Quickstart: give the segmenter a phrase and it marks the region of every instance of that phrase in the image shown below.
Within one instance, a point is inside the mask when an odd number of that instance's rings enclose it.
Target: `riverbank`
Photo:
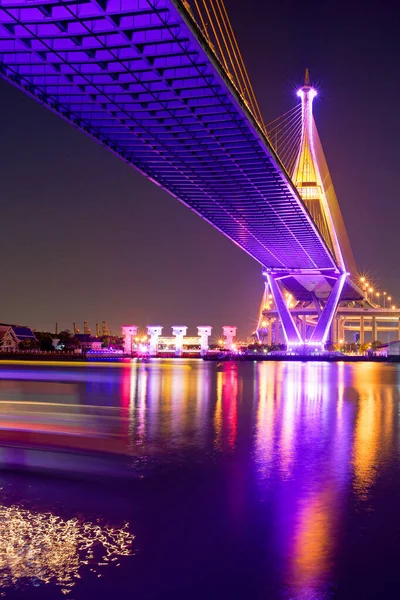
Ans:
[[[275,362],[284,361],[301,361],[314,362],[318,361],[331,362],[357,362],[396,363],[400,362],[400,356],[369,356],[326,354],[263,354],[250,353],[246,354],[222,354],[210,354],[203,357],[189,357],[211,362],[258,362],[271,361]],[[103,363],[128,363],[134,360],[142,362],[146,362],[150,360],[162,360],[166,357],[147,357],[143,358],[123,356],[119,355],[115,356],[110,355],[94,356],[66,354],[38,353],[0,353],[0,362],[18,361],[25,362],[55,362],[80,364]],[[179,361],[189,358],[186,356],[179,357],[168,357],[168,360],[174,360]]]

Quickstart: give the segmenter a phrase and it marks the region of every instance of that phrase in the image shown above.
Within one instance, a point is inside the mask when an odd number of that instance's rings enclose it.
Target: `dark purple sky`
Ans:
[[[105,319],[116,333],[122,323],[162,323],[167,333],[171,324],[187,324],[194,335],[196,324],[213,324],[216,335],[223,324],[237,324],[242,338],[253,329],[262,292],[260,266],[209,225],[92,140],[4,82],[0,80],[1,230],[0,238],[1,270],[0,321],[25,323],[36,327],[54,330],[54,323],[71,328],[73,321],[89,320],[93,330],[96,322]],[[400,240],[399,155],[399,125],[400,73],[399,14],[378,2],[344,2],[224,0],[266,122],[288,110],[297,100],[293,94],[307,65],[320,93],[315,104],[315,116],[359,270],[371,271],[384,289],[400,299],[399,258],[396,241]]]

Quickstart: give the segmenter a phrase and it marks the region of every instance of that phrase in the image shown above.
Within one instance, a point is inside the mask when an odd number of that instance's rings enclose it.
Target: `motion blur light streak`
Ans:
[[[332,599],[332,585],[336,585],[338,572],[352,568],[374,572],[376,555],[353,551],[364,541],[384,555],[379,568],[382,575],[389,559],[394,564],[400,547],[396,539],[397,498],[400,490],[398,453],[400,433],[398,417],[400,375],[398,365],[299,362],[219,363],[184,359],[180,362],[153,360],[133,364],[127,369],[70,368],[67,388],[75,401],[69,405],[67,393],[60,396],[60,406],[55,402],[52,376],[57,372],[44,366],[36,368],[31,393],[21,376],[33,370],[21,364],[8,371],[8,380],[0,379],[0,398],[13,398],[12,404],[0,401],[0,422],[25,419],[24,442],[28,450],[19,454],[9,430],[0,431],[0,466],[9,466],[10,456],[22,468],[29,467],[40,452],[41,467],[60,474],[60,462],[65,452],[67,473],[90,473],[92,481],[106,481],[101,495],[97,483],[82,486],[79,478],[70,494],[63,478],[40,478],[61,491],[64,514],[53,501],[23,485],[24,506],[37,507],[46,498],[46,506],[41,512],[0,509],[2,556],[0,586],[8,573],[9,586],[23,585],[22,579],[55,582],[65,591],[81,577],[86,581],[74,589],[74,600],[86,600],[92,567],[98,572],[107,550],[97,553],[97,540],[110,531],[102,527],[96,534],[92,497],[99,497],[95,515],[101,514],[109,524],[132,522],[132,509],[138,524],[136,546],[141,558],[123,559],[116,578],[108,568],[100,582],[123,598],[127,583],[134,579],[139,598],[164,598],[166,576],[183,583],[181,598],[213,597],[215,580],[233,598],[247,596],[239,584],[243,573],[254,573],[254,598]],[[92,429],[97,427],[102,436],[89,449],[83,436],[55,434],[79,419]],[[6,566],[7,522],[15,518],[14,531],[28,531],[26,550],[21,556],[14,532],[8,557],[16,555],[13,572]],[[32,446],[43,443],[33,429],[42,423],[53,423],[57,451],[51,446]],[[111,485],[107,475],[120,466],[123,483]],[[156,582],[153,564],[162,557],[163,573]],[[85,516],[80,520],[62,520],[76,514],[77,505]],[[98,453],[112,448],[121,454],[102,455],[97,463]],[[200,580],[205,587],[193,592],[193,581]],[[75,542],[81,530],[86,537],[82,544]],[[29,546],[34,546],[34,563],[30,562]],[[7,505],[20,506],[13,495]],[[203,576],[212,567],[215,578]],[[63,364],[57,371],[61,378],[66,370]],[[60,574],[52,577],[54,561]],[[364,593],[340,598],[369,597]],[[72,450],[67,440],[81,445]],[[115,437],[122,442],[117,446],[110,443]],[[44,546],[40,556],[35,548]]]
[[[101,568],[117,561],[119,557],[131,555],[134,536],[130,534],[127,523],[121,528],[104,526],[91,522],[82,522],[77,519],[64,520],[60,517],[49,513],[36,512],[13,505],[8,507],[0,505],[0,585],[3,590],[20,582],[30,582],[31,584],[56,582],[62,589],[63,593],[68,593],[80,577],[80,571],[84,565],[89,566],[91,571],[101,577]]]

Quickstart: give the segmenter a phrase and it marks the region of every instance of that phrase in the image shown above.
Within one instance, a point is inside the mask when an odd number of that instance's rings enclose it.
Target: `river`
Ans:
[[[146,363],[103,364],[34,364],[0,363],[0,594],[7,598],[35,599],[138,598],[142,600],[283,599],[309,600],[395,598],[400,584],[398,561],[400,550],[400,366],[391,364],[302,362],[209,363],[198,360],[152,360]]]

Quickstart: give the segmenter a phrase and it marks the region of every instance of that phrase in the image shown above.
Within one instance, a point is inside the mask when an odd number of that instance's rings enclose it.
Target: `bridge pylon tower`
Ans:
[[[266,287],[273,298],[273,311],[270,302],[266,302],[266,306],[259,319],[258,332],[261,322],[267,322],[271,327],[271,315],[277,314],[282,328],[288,349],[307,346],[323,347],[328,339],[331,325],[339,304],[344,299],[359,299],[360,293],[350,279],[350,271],[355,274],[355,263],[327,165],[317,131],[313,116],[313,101],[318,93],[311,83],[308,69],[306,69],[304,83],[297,93],[301,100],[301,111],[298,111],[300,122],[297,128],[293,126],[293,116],[290,127],[301,137],[291,145],[298,148],[290,175],[293,183],[307,210],[310,219],[332,255],[337,268],[331,269],[310,268],[302,269],[278,269],[264,268],[263,273],[266,279]],[[311,317],[296,316],[295,306],[308,307],[315,312]],[[276,145],[275,150],[280,158],[279,149]]]

